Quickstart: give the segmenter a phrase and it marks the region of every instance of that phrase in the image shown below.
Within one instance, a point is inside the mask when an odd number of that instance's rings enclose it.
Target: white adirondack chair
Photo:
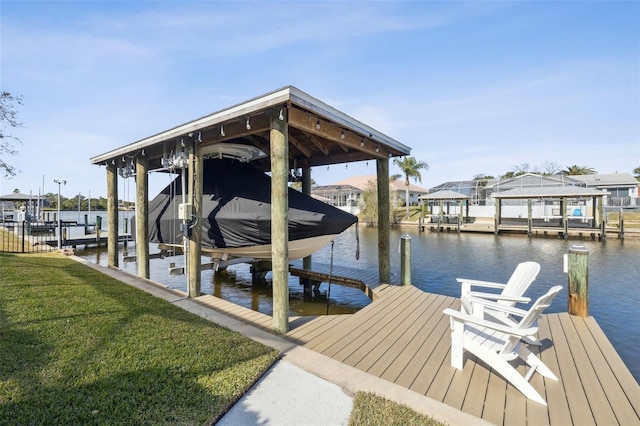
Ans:
[[[502,376],[528,398],[546,406],[546,401],[529,382],[532,375],[537,371],[542,375],[553,380],[558,380],[551,370],[521,342],[521,338],[532,336],[539,330],[535,324],[542,313],[551,303],[554,298],[561,290],[562,286],[554,286],[547,293],[536,300],[527,311],[512,307],[500,305],[494,302],[478,300],[473,302],[491,305],[491,309],[499,309],[521,319],[514,328],[503,323],[489,320],[451,309],[444,309],[444,314],[450,316],[451,326],[451,365],[458,369],[462,370],[465,350],[473,354]],[[523,377],[510,362],[518,357],[531,367]]]
[[[510,326],[515,326],[517,322],[512,319],[509,314],[499,309],[494,309],[482,303],[473,303],[474,300],[483,299],[483,300],[494,301],[499,305],[513,307],[518,303],[526,303],[530,302],[530,298],[522,296],[536,278],[540,270],[540,265],[536,262],[529,261],[518,264],[506,284],[461,278],[456,279],[461,285],[461,311],[482,318],[489,316],[496,320],[504,323]],[[501,290],[501,293],[493,293],[476,291],[477,288],[488,288]],[[526,338],[525,341],[530,344],[539,345],[539,342],[534,338]]]

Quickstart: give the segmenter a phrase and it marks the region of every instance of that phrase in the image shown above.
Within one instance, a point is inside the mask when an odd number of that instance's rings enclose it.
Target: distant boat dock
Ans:
[[[640,229],[608,226],[601,228],[592,228],[585,225],[584,218],[572,218],[576,226],[561,226],[559,218],[548,220],[541,219],[535,220],[529,225],[526,220],[515,219],[511,220],[505,220],[496,227],[495,221],[491,218],[477,218],[472,222],[459,221],[457,217],[446,217],[443,221],[419,222],[401,222],[400,225],[408,227],[418,226],[421,231],[444,232],[465,232],[488,233],[507,235],[512,234],[528,235],[532,237],[549,237],[600,240],[611,238],[622,239],[626,237],[640,236]]]

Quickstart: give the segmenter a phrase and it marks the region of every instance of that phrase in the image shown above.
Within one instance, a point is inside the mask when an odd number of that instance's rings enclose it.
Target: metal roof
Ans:
[[[338,185],[333,184],[331,185],[327,185],[319,186],[312,188],[312,193],[316,192],[329,192],[333,191],[334,192],[338,191],[355,192],[361,191],[361,189],[351,185],[346,184]]]
[[[151,170],[161,167],[161,159],[169,153],[181,150],[182,145],[192,141],[200,142],[204,153],[207,147],[224,142],[228,143],[252,145],[269,154],[269,136],[271,117],[277,117],[288,122],[290,162],[298,167],[307,167],[410,155],[409,147],[292,86],[288,86],[175,127],[91,158],[93,164],[116,164],[139,155],[146,155]],[[252,163],[266,172],[271,166],[267,157]]]
[[[442,190],[429,194],[418,197],[418,199],[423,200],[452,200],[469,199],[470,197],[464,194],[455,191],[449,190]]]
[[[574,186],[566,186],[562,187],[530,188],[532,187],[522,188],[514,188],[503,192],[499,192],[491,194],[491,198],[547,198],[570,197],[604,196],[609,194],[608,192],[600,190]]]
[[[12,193],[2,196],[0,196],[0,201],[9,201],[13,202],[18,201],[25,201],[34,200],[38,198],[37,196],[33,196],[28,194],[16,193]]]
[[[515,177],[494,179],[487,182],[486,188],[515,187],[526,187],[539,188],[547,186],[567,186],[582,185],[583,183],[576,179],[577,176],[569,176],[560,174],[554,175],[544,175],[533,173],[526,173]]]
[[[589,186],[605,187],[606,186],[613,187],[628,186],[632,187],[640,185],[640,182],[634,178],[631,174],[625,173],[616,173],[612,174],[604,174],[582,175],[571,176],[575,179],[584,183]]]

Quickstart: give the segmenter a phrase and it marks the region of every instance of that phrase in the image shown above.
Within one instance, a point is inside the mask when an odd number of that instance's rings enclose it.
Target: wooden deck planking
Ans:
[[[482,414],[480,417],[487,421],[497,425],[501,425],[504,424],[504,409],[506,402],[506,394],[507,384],[501,377],[496,374],[490,374]]]
[[[618,421],[623,424],[636,420],[640,417],[640,388],[637,383],[620,357],[606,337],[604,333],[597,323],[593,318],[589,318],[589,321],[584,322],[589,331],[589,336],[594,340],[587,343],[597,358],[603,356],[594,364],[599,366],[599,373],[603,374],[602,366],[606,365],[610,368],[603,373],[607,375],[612,374],[608,378],[616,380],[604,380],[607,393],[610,399],[615,406],[614,411],[618,417]],[[621,390],[622,396],[617,390]],[[593,348],[594,344],[598,351]]]
[[[353,340],[349,346],[336,353],[333,358],[350,365],[358,365],[365,357],[370,356],[374,358],[382,355],[383,346],[389,348],[390,346],[384,344],[384,340],[391,336],[391,338],[395,337],[394,330],[403,328],[405,321],[410,321],[410,318],[415,320],[415,317],[411,317],[411,313],[420,310],[421,298],[416,298],[403,305],[405,308],[403,313],[391,312],[382,321],[389,320],[378,329],[372,327]],[[382,340],[375,339],[376,333],[381,333]]]
[[[542,426],[546,426],[550,425],[549,411],[547,407],[529,400],[526,400],[526,406],[527,422],[529,425]],[[549,399],[546,395],[547,391],[547,383],[551,382],[557,384],[557,382],[545,378],[539,374],[534,374],[530,381],[535,389],[539,389],[542,396],[545,400]],[[537,357],[542,359],[542,354],[550,351],[553,346],[549,345],[543,346],[528,345],[529,348]],[[539,330],[544,328],[542,319],[538,320],[539,326],[538,338],[545,341],[544,333]],[[555,374],[558,369],[546,364]]]
[[[508,383],[505,392],[505,399],[504,416],[503,425],[528,425],[528,420],[526,410],[527,400],[516,388],[509,384]]]
[[[358,312],[358,316],[353,315],[336,327],[321,335],[321,338],[317,338],[310,341],[305,346],[317,352],[324,353],[324,351],[338,344],[343,345],[348,343],[348,339],[344,338],[356,329],[361,330],[372,326],[371,321],[377,321],[381,315],[384,315],[389,306],[397,303],[401,292],[395,292],[384,298],[375,307],[372,303]]]
[[[590,360],[592,366],[594,366],[593,373],[601,391],[608,400],[611,405],[610,410],[606,411],[612,418],[603,419],[611,424],[615,422],[621,424],[628,424],[637,419],[638,414],[630,403],[625,393],[620,386],[615,375],[600,348],[606,347],[609,342],[602,339],[598,343],[590,331],[587,322],[592,322],[594,327],[598,327],[591,317],[589,321],[572,321],[577,333],[580,338],[586,354]],[[602,422],[600,410],[596,410],[596,420],[599,424]]]
[[[425,316],[430,306],[423,302],[415,309],[408,314],[404,320],[410,325],[405,328],[399,328],[399,333],[390,333],[377,343],[373,338],[367,346],[368,352],[358,361],[354,362],[355,367],[374,375],[378,375],[383,372],[377,369],[377,366],[386,366],[392,357],[393,358],[397,355],[393,348],[401,348],[406,346],[410,340],[414,339],[416,335],[422,326],[420,319]]]
[[[443,401],[455,374],[456,370],[450,366],[450,346],[443,356],[440,365],[436,365],[437,361],[434,356],[433,368],[437,370],[436,374],[434,375],[433,380],[429,385],[428,390],[422,394],[439,401]],[[415,391],[418,391],[417,387]]]
[[[473,362],[465,362],[462,371],[455,374],[451,382],[444,399],[442,402],[457,409],[461,410],[468,392],[474,392],[469,390],[473,371],[477,364]]]
[[[531,380],[532,385],[547,399],[548,407],[527,399],[516,389],[486,365],[467,354],[462,372],[450,367],[450,335],[448,318],[441,313],[446,307],[459,308],[459,300],[451,297],[429,294],[406,287],[381,286],[377,289],[380,299],[333,327],[326,321],[321,327],[312,323],[300,327],[314,326],[316,332],[306,335],[305,346],[367,372],[497,424],[553,425],[558,424],[624,424],[640,422],[636,407],[640,402],[640,388],[593,318],[577,318],[565,313],[544,315],[540,320],[538,337],[542,343],[541,348],[529,346],[559,377],[560,381],[554,381],[535,374]],[[607,407],[595,416],[591,408],[603,406]],[[294,330],[291,337],[302,334],[302,330]],[[522,363],[517,367],[523,373],[527,367]]]
[[[397,297],[392,301],[384,305],[380,305],[377,310],[371,310],[370,320],[367,322],[350,321],[348,325],[349,329],[343,337],[327,347],[318,346],[319,351],[324,354],[340,361],[344,361],[344,354],[349,354],[366,341],[366,335],[373,336],[380,330],[383,330],[386,324],[394,318],[395,309],[400,306],[406,306],[406,302],[402,297]]]
[[[436,310],[424,327],[423,332],[428,332],[424,336],[423,349],[415,352],[404,352],[404,357],[399,357],[397,361],[402,362],[406,359],[406,355],[411,355],[413,360],[412,365],[416,365],[419,358],[425,358],[419,369],[405,368],[400,376],[398,376],[398,381],[402,383],[403,377],[407,377],[410,381],[408,387],[413,390],[423,394],[427,394],[429,389],[434,383],[434,378],[438,371],[443,366],[455,373],[455,371],[446,360],[450,358],[450,323],[448,317],[437,314],[455,302],[455,299],[450,298],[441,305],[442,309]],[[424,357],[427,352],[430,356]]]
[[[554,381],[535,374],[530,381],[549,403],[547,407],[528,400],[516,389],[482,362],[466,353],[463,371],[450,367],[450,340],[449,319],[441,312],[447,307],[459,309],[459,300],[455,298],[426,293],[416,288],[381,285],[376,290],[379,299],[355,314],[291,318],[292,330],[284,336],[289,340],[374,375],[496,424],[556,425],[573,424],[640,424],[640,387],[593,318],[577,318],[565,313],[544,315],[540,320],[538,336],[543,346],[530,347],[561,380]],[[200,296],[196,301],[271,332],[272,317],[211,296]],[[522,363],[518,368],[523,373],[525,368]]]
[[[560,314],[549,314],[548,317],[551,330],[551,337],[555,350],[558,363],[558,368],[555,372],[560,379],[571,415],[573,424],[584,425],[595,424],[588,400],[583,389],[575,362],[571,357],[571,352],[561,322]],[[556,401],[548,401],[548,404],[552,404]]]
[[[607,396],[597,376],[596,370],[589,357],[578,334],[574,323],[569,316],[564,316],[561,321],[569,347],[571,353],[571,357],[577,367],[579,377],[590,407],[595,407],[591,411],[593,415],[595,423],[602,425],[612,425],[617,423],[616,417],[610,404],[601,404],[602,401],[608,401]],[[578,322],[584,326],[584,321]],[[596,366],[600,368],[603,366]]]
[[[194,299],[196,302],[224,313],[227,315],[244,322],[249,323],[265,330],[271,330],[272,326],[272,317],[235,304],[210,295],[202,295]]]
[[[489,389],[490,370],[476,366],[473,371],[469,388],[476,388],[482,391],[470,397],[465,396],[461,410],[478,417],[482,416],[486,395]]]
[[[431,315],[422,326],[418,335],[413,339],[404,347],[395,349],[398,354],[389,364],[380,377],[409,388],[414,382],[417,374],[424,366],[428,361],[436,358],[426,355],[447,347],[444,342],[441,343],[439,338],[442,337],[442,332],[438,332],[438,324],[441,322],[437,315]],[[429,337],[434,336],[429,342]]]
[[[525,402],[526,404],[527,425],[538,426],[548,426],[550,422],[549,418],[548,407],[527,399]],[[545,378],[539,374],[534,374],[530,381],[535,388],[541,390],[541,394],[546,401],[545,393],[546,391],[545,384]],[[534,354],[539,357],[540,355],[540,349],[531,345],[530,348]]]
[[[571,414],[563,384],[562,382],[544,378],[545,392],[543,395],[548,402],[548,420],[550,424],[571,424]],[[541,360],[559,377],[560,371],[555,347],[552,343],[552,338],[550,321],[551,315],[543,315],[538,322],[539,326],[538,335],[541,345],[536,352]]]
[[[294,328],[287,334],[288,338],[296,343],[301,345],[311,340],[320,334],[334,327],[340,322],[345,320],[351,316],[346,314],[344,315],[339,315],[321,316],[317,317],[312,321],[301,326]]]

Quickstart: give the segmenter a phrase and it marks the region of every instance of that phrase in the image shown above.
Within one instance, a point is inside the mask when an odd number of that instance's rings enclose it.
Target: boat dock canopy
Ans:
[[[491,194],[491,198],[502,199],[550,198],[560,198],[564,197],[568,198],[575,197],[600,197],[609,195],[607,191],[595,189],[573,186],[562,186],[564,187],[514,188],[503,192],[499,192]]]
[[[181,145],[192,140],[201,143],[202,154],[211,156],[215,151],[214,146],[223,142],[257,147],[268,155],[251,163],[263,171],[270,171],[269,155],[270,150],[269,135],[271,118],[276,117],[287,122],[291,168],[310,167],[410,155],[410,148],[298,89],[292,86],[288,86],[222,110],[91,158],[91,163],[99,165],[116,164],[124,158],[131,158],[141,154],[147,158],[150,170],[162,169],[162,159],[179,150]]]
[[[449,190],[442,190],[429,194],[420,196],[418,200],[463,200],[471,198],[464,194],[455,191]]]

